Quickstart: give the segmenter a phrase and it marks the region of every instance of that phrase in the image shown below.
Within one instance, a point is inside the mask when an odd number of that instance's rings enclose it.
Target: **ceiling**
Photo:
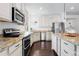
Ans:
[[[25,6],[26,4],[26,8],[29,14],[33,15],[37,15],[46,14],[59,13],[64,12],[64,3],[26,3]]]
[[[76,12],[74,13],[79,13],[79,3],[65,3],[67,4],[61,3],[27,3],[25,4],[26,8],[26,9],[30,15],[39,15],[46,14],[44,15],[49,14],[60,13],[64,13],[64,9],[66,11]],[[65,6],[65,7],[64,8],[64,6]]]
[[[79,3],[69,3],[65,4],[65,7],[66,11],[79,11]]]

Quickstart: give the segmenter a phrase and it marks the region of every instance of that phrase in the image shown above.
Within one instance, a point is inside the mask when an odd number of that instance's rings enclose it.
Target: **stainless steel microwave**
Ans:
[[[18,24],[22,24],[23,25],[25,21],[25,17],[23,13],[16,8],[14,7],[12,7],[12,21],[18,23]]]

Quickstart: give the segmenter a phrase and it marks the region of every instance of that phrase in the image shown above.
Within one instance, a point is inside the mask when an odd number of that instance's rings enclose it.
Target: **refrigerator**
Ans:
[[[64,33],[65,31],[65,23],[63,22],[53,22],[52,25],[52,31],[54,34],[57,33]]]
[[[57,54],[60,55],[61,52],[60,48],[61,50],[61,42],[60,44],[61,40],[60,37],[56,34],[59,33],[64,33],[65,31],[65,26],[64,22],[57,22],[55,23],[56,22],[52,23],[52,33],[53,31],[52,38],[52,49],[54,49]]]

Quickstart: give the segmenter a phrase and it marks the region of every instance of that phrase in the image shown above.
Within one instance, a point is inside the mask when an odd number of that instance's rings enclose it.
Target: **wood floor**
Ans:
[[[30,55],[31,56],[57,56],[56,52],[55,51],[51,49],[51,41],[38,41],[34,43],[31,48]]]

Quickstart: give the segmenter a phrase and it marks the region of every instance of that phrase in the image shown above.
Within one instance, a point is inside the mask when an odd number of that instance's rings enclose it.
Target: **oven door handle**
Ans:
[[[27,49],[30,45],[29,45],[25,48],[23,49]]]

